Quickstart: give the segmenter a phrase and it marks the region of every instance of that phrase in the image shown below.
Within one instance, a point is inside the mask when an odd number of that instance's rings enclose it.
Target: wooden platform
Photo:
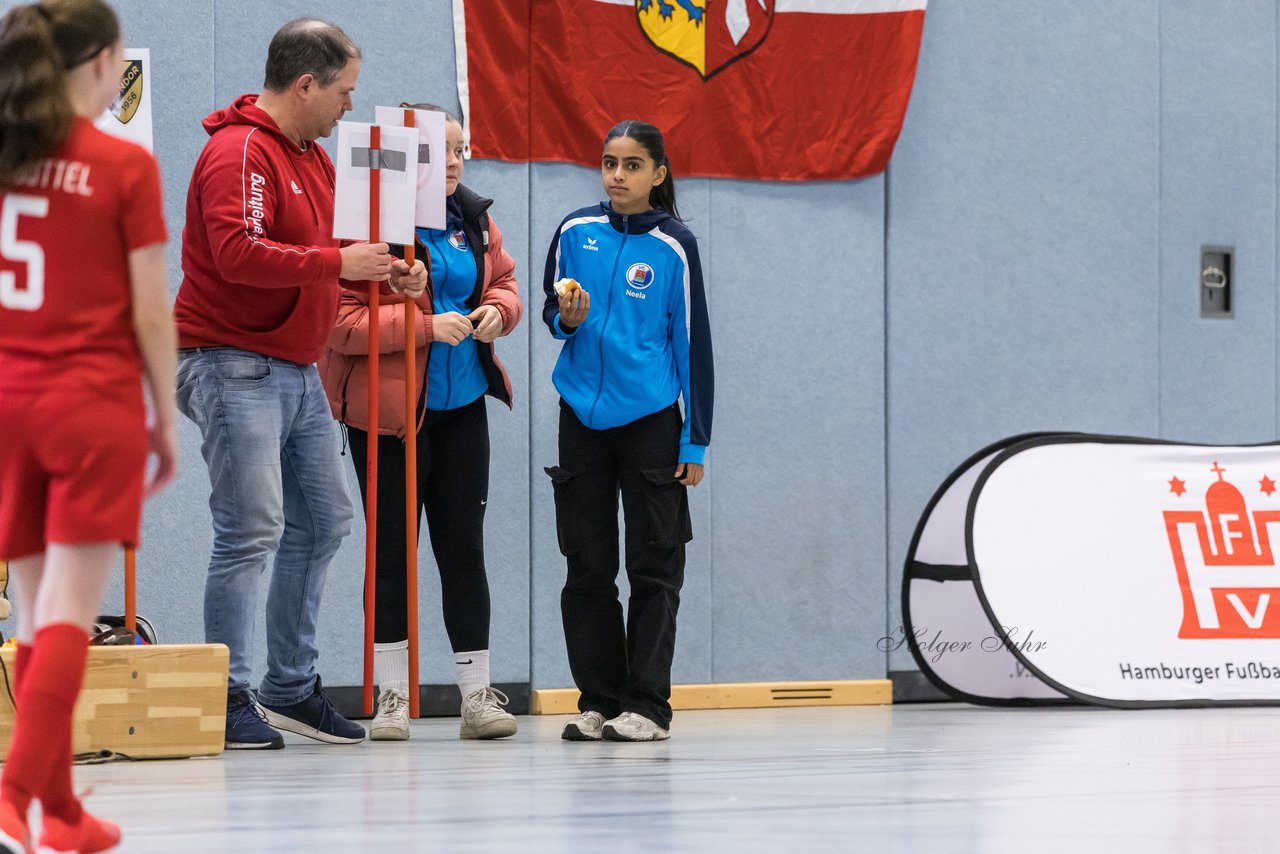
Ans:
[[[73,718],[73,751],[78,754],[108,750],[134,758],[203,756],[220,754],[224,746],[227,677],[229,656],[227,646],[217,645],[165,645],[122,647],[101,646],[90,648],[85,681]],[[4,693],[0,695],[0,757],[6,756],[15,718],[11,693],[14,650],[2,649],[0,655],[5,677]]]
[[[883,705],[892,703],[892,683],[887,680],[844,680],[789,682],[693,684],[672,686],[671,703],[673,710],[693,710],[822,706]],[[543,689],[531,691],[530,714],[576,714],[579,693],[576,689]]]

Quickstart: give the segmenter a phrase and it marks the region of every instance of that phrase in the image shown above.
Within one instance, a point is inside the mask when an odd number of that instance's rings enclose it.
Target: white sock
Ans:
[[[458,683],[463,699],[477,691],[489,686],[489,649],[469,652],[454,652],[454,658]]]
[[[380,691],[392,690],[406,697],[408,696],[408,639],[396,643],[374,644],[374,681]]]

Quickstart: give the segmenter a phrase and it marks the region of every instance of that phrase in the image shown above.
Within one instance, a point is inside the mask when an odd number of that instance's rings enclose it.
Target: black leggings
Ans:
[[[417,486],[419,535],[423,509],[441,581],[443,617],[453,651],[487,650],[489,644],[490,600],[484,559],[483,526],[489,481],[490,447],[484,396],[470,404],[451,411],[427,411],[422,429],[417,434]],[[406,576],[404,442],[395,436],[378,436],[378,466],[375,643],[395,643],[408,637]],[[366,472],[368,432],[348,426],[350,446],[363,502],[367,495]]]

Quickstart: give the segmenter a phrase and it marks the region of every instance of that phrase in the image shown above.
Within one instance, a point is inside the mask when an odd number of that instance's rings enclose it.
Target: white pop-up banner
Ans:
[[[417,186],[417,164],[419,153],[419,135],[415,129],[393,126],[379,127],[380,143],[376,150],[371,147],[372,124],[339,121],[336,172],[334,238],[361,241],[370,239],[370,188],[375,166],[379,177],[379,242],[405,245],[413,243]]]
[[[1095,703],[1121,707],[1280,703],[1280,567],[1270,537],[1280,535],[1280,445],[1209,447],[1080,434],[1038,434],[1013,437],[974,454],[941,486],[924,513],[908,553],[903,588],[904,637],[924,674],[957,699],[990,704]]]

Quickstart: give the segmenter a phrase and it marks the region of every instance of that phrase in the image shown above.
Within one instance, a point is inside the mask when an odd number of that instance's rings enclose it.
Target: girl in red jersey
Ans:
[[[17,716],[0,786],[0,852],[20,854],[31,849],[26,815],[33,799],[41,800],[41,850],[95,852],[116,846],[120,828],[85,812],[72,789],[71,717],[84,673],[90,626],[121,545],[138,543],[142,499],[173,479],[177,457],[175,392],[176,346],[165,275],[164,228],[157,162],[141,148],[98,131],[92,124],[118,93],[122,59],[119,23],[112,9],[100,0],[49,0],[12,8],[0,20],[0,419],[5,436],[0,445],[0,559],[9,559],[18,621],[15,689]],[[149,483],[144,484],[149,447],[159,460]],[[147,426],[144,383],[152,400],[153,422]]]

